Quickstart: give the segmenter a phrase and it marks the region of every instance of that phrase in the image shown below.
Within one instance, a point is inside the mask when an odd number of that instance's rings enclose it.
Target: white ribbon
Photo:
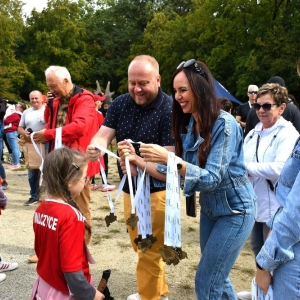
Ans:
[[[31,141],[37,153],[41,159],[41,164],[39,168],[42,173],[44,160],[42,153],[42,145],[40,142],[40,150],[38,147],[33,138],[33,137],[35,133],[36,132],[32,132],[30,135]]]
[[[117,156],[117,155],[106,148],[100,145],[95,145],[95,149],[96,148],[103,152],[108,154],[109,155],[118,159],[120,158]]]
[[[166,196],[165,219],[165,230],[164,243],[165,245],[177,248],[181,248],[181,230],[180,207],[180,191],[179,187],[180,177],[178,174],[176,162],[176,158],[175,153],[169,152],[168,157],[167,171],[166,188]]]
[[[62,143],[62,127],[58,127],[60,128],[56,128],[56,132],[55,141],[54,149],[58,149],[63,147],[64,145]]]
[[[135,204],[133,191],[132,180],[131,172],[130,167],[129,157],[127,155],[125,158],[125,163],[127,174],[129,189],[130,193],[131,205],[131,214],[135,214]]]
[[[120,183],[117,193],[115,201],[116,204],[121,194],[126,178],[124,175]],[[110,193],[107,189],[107,196],[110,209],[110,213],[114,213],[114,204],[111,197]],[[104,184],[104,185],[108,185],[106,176],[105,171],[99,159],[101,174]]]
[[[131,204],[131,214],[135,214],[134,196],[133,192],[132,181],[130,166],[129,158],[127,157],[125,157],[125,164],[127,175],[124,175],[120,184],[118,191],[123,189],[127,176],[128,177],[128,181],[130,194]],[[118,159],[120,158],[117,155],[110,151],[106,148],[100,145],[95,145],[95,149],[96,148],[105,153]]]
[[[31,141],[38,155],[40,156],[41,160],[41,164],[39,168],[40,171],[39,186],[43,185],[42,184],[43,178],[43,169],[44,159],[42,153],[42,146],[40,142],[40,149],[39,149],[34,140],[33,137],[35,133],[36,132],[32,132],[30,135]]]
[[[109,150],[104,147],[100,145],[96,145],[95,148],[99,149],[99,150],[104,152],[111,156],[116,158],[119,159],[119,157],[115,154]],[[124,175],[120,183],[116,197],[115,202],[116,204],[121,194],[126,178]],[[110,213],[114,213],[114,204],[112,200],[112,198],[109,191],[107,189],[107,196],[108,202],[110,209]],[[106,184],[107,186],[107,180],[104,168],[101,163],[100,159],[98,159],[100,166],[101,175],[105,186]]]
[[[148,174],[146,174],[146,167],[144,171],[138,168],[137,169],[138,173],[137,180],[137,188],[135,196],[133,191],[132,178],[130,167],[129,157],[125,157],[125,164],[127,175],[124,175],[119,186],[115,203],[116,203],[121,193],[127,177],[128,181],[131,203],[131,215],[136,213],[139,219],[138,224],[138,233],[142,235],[142,238],[146,238],[146,235],[152,234],[151,201],[150,203],[150,178]],[[118,159],[120,158],[115,154],[99,144],[94,147],[105,153]],[[108,202],[112,213],[114,213],[114,205],[109,192],[107,192],[108,198]],[[100,168],[102,177],[105,184],[107,184],[107,180],[105,172],[103,167],[100,162]],[[129,140],[127,141],[134,143],[133,141]]]
[[[150,176],[146,172],[146,166],[144,170],[138,168],[137,185],[137,189],[135,197],[135,205],[137,214],[139,219],[138,224],[138,234],[142,236],[142,239],[145,239],[147,236],[152,234],[152,223],[151,212],[150,189]]]
[[[152,234],[152,223],[151,212],[150,189],[150,176],[146,173],[146,169],[147,163],[144,170],[137,168],[138,176],[137,174],[136,184],[137,188],[135,197],[132,199],[133,194],[130,190],[131,201],[131,213],[133,214],[136,212],[139,220],[137,226],[138,224],[138,234],[142,236],[142,239],[145,239],[147,236]],[[129,189],[130,189],[131,179],[131,172],[126,171],[128,175]],[[135,142],[130,139],[126,140],[132,144],[141,144],[141,142]],[[128,159],[128,166],[126,166],[126,170],[130,168]],[[125,162],[126,164],[126,159]]]

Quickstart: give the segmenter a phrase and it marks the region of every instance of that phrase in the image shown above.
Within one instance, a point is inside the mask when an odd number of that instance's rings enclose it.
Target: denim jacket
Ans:
[[[294,258],[294,253],[293,246],[300,242],[300,224],[299,220],[300,212],[300,201],[299,197],[300,183],[300,139],[299,137],[294,148],[282,171],[276,186],[275,192],[277,197],[277,199],[281,206],[275,215],[268,223],[268,225],[272,231],[258,255],[257,255],[256,260],[263,269],[272,271],[280,265]]]
[[[222,109],[211,131],[212,139],[210,144],[211,148],[206,161],[205,169],[199,167],[198,152],[204,140],[199,134],[196,140],[194,134],[194,128],[195,122],[192,115],[189,123],[187,127],[187,134],[182,134],[183,152],[182,158],[187,162],[185,179],[183,187],[184,195],[189,196],[195,192],[200,190],[200,202],[201,210],[207,214],[210,218],[215,219],[221,216],[236,214],[244,214],[248,208],[253,209],[254,200],[256,198],[251,184],[246,175],[246,171],[244,163],[243,146],[243,133],[241,128],[233,117]]]

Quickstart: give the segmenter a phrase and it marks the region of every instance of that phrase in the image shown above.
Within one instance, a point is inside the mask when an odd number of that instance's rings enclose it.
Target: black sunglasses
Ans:
[[[276,104],[274,104],[266,103],[261,105],[257,103],[255,103],[251,105],[253,106],[251,107],[254,107],[256,111],[259,111],[261,107],[262,107],[264,111],[270,111],[272,106],[276,106]]]
[[[257,94],[259,92],[255,91],[248,91],[249,94]]]
[[[180,67],[188,68],[192,68],[197,73],[202,76],[208,81],[208,77],[207,75],[198,64],[196,60],[194,59],[189,59],[191,60],[181,62],[178,66],[177,69],[182,68]]]

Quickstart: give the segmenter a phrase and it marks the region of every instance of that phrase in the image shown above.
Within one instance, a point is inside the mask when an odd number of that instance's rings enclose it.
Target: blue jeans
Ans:
[[[0,176],[2,179],[6,179],[6,173],[4,168],[2,164],[2,161],[0,161]]]
[[[37,194],[39,186],[40,170],[38,169],[28,169],[28,180],[30,187],[30,194],[31,198],[33,198],[37,199]]]
[[[17,142],[17,138],[18,132],[16,131],[12,132],[7,132],[6,135],[7,141],[12,151],[13,159],[13,163],[15,164],[19,164],[20,160],[20,152],[19,147]]]
[[[0,134],[0,157],[2,160],[3,148],[3,136],[4,135]]]
[[[279,299],[300,300],[300,243],[298,243],[293,246],[294,255],[294,259],[288,261],[282,264],[273,271],[273,295],[274,299]]]
[[[245,242],[249,236],[253,227],[255,219],[255,207],[250,203],[245,203],[245,214],[239,214],[234,213],[219,217],[213,220],[201,210],[200,219],[200,244],[202,256],[196,272],[195,287],[197,299],[206,300],[219,300],[224,299],[232,300],[237,299],[236,294],[229,278],[229,273]]]

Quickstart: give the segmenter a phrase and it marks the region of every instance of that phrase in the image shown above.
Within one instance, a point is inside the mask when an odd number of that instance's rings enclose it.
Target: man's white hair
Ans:
[[[256,85],[249,85],[248,88],[248,92],[251,88],[251,91],[258,91],[258,86]]]
[[[56,77],[58,77],[61,82],[66,78],[67,79],[71,82],[71,76],[69,72],[66,67],[58,66],[51,66],[47,68],[45,72],[45,76],[47,77],[50,73],[54,73]]]

